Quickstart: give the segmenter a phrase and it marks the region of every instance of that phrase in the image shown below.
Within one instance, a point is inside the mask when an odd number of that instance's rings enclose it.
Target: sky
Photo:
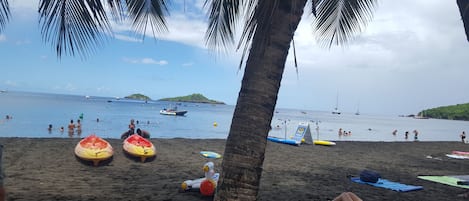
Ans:
[[[305,14],[294,36],[298,65],[298,69],[294,67],[292,49],[288,57],[277,102],[277,108],[288,108],[319,111],[332,111],[337,104],[340,111],[347,113],[377,114],[400,115],[415,114],[424,109],[464,103],[469,103],[469,63],[469,43],[466,38],[460,14],[455,1],[427,0],[398,0],[394,1],[378,1],[373,17],[364,30],[345,46],[328,48],[319,45],[315,38],[312,26],[314,19],[310,14]],[[58,59],[52,44],[43,42],[38,21],[37,4],[32,4],[30,0],[10,0],[12,17],[0,35],[0,90],[24,91],[95,96],[122,97],[138,92],[155,99],[200,93],[209,98],[235,106],[241,84],[244,68],[238,69],[241,54],[233,47],[223,54],[207,48],[204,42],[204,36],[207,25],[207,13],[201,0],[172,1],[169,6],[170,14],[167,19],[168,33],[156,35],[147,34],[144,38],[130,30],[127,22],[113,23],[113,36],[86,58],[66,55]]]

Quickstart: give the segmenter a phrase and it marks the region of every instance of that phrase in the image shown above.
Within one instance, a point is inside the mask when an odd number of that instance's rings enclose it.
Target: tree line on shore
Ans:
[[[465,104],[460,104],[447,106],[443,106],[424,110],[418,113],[418,116],[423,117],[440,119],[457,120],[461,120],[468,121],[469,119],[469,103],[463,103]]]

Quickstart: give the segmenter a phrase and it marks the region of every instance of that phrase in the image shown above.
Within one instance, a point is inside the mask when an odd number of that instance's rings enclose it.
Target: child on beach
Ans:
[[[460,136],[463,144],[464,142],[465,144],[465,140],[466,136],[465,131],[462,131],[462,132]]]

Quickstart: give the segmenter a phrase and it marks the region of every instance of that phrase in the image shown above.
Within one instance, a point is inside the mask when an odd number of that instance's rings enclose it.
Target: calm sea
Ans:
[[[0,137],[36,137],[79,138],[94,133],[106,138],[119,138],[121,134],[127,130],[130,119],[135,119],[138,123],[136,127],[150,132],[153,138],[217,138],[226,139],[228,134],[234,109],[233,105],[221,105],[186,103],[178,103],[178,109],[189,111],[185,116],[167,116],[158,114],[160,110],[176,103],[161,101],[151,101],[147,102],[107,97],[91,97],[68,95],[21,92],[8,91],[0,93]],[[417,119],[393,116],[363,114],[359,115],[349,114],[334,115],[329,111],[313,111],[294,109],[286,109],[278,108],[275,113],[269,135],[280,137],[293,135],[300,121],[309,122],[313,138],[338,141],[342,140],[355,141],[405,141],[404,132],[410,131],[409,141],[413,140],[412,130],[418,130],[420,141],[460,141],[459,134],[463,131],[469,131],[469,122],[431,119]],[[71,119],[75,121],[82,115],[82,135],[75,133],[71,135],[67,132],[67,126]],[[346,136],[338,136],[339,127],[353,134]],[[397,136],[392,135],[392,130],[398,130]],[[49,132],[47,128],[52,123],[53,129]],[[62,126],[66,129],[63,133],[59,130]],[[8,121],[6,115],[13,116]]]

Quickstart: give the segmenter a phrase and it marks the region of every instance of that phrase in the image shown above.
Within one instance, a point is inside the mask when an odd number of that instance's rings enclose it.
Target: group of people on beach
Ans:
[[[134,134],[137,134],[145,138],[150,138],[150,133],[148,131],[137,128],[135,131],[136,125],[135,123],[139,124],[139,122],[137,119],[136,123],[134,119],[131,119],[129,124],[128,127],[128,131],[124,132],[121,136],[121,140],[122,138],[123,140]],[[149,123],[148,121],[147,123]]]

